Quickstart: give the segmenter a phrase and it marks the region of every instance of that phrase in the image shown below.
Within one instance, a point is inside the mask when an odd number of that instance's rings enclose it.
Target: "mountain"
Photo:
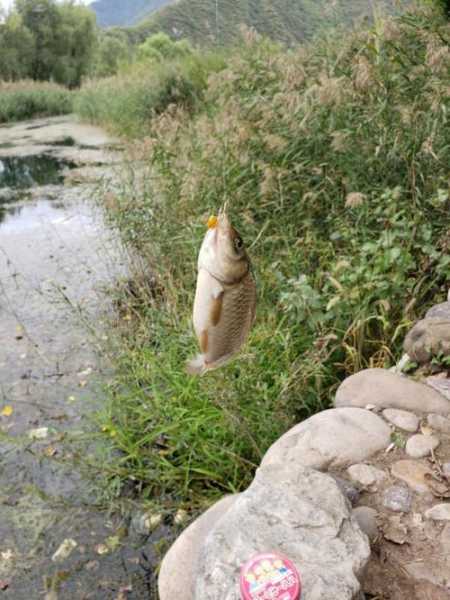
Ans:
[[[125,26],[130,26],[139,22],[142,18],[146,17],[153,12],[169,4],[172,0],[96,0],[90,4],[90,8],[96,13],[98,23],[100,27]]]
[[[310,37],[319,30],[329,26],[353,22],[364,17],[373,18],[374,12],[394,12],[402,6],[412,3],[404,0],[225,0],[180,0],[168,3],[152,13],[134,27],[128,30],[132,38],[140,41],[151,34],[162,31],[176,38],[187,38],[199,45],[225,45],[234,41],[241,23],[254,27],[258,32],[288,44],[295,44]]]

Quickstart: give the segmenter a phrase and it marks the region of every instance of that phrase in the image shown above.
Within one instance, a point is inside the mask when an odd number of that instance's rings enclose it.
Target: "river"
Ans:
[[[109,510],[100,503],[101,493],[95,472],[86,465],[100,460],[99,453],[109,451],[99,436],[95,436],[91,417],[105,400],[103,386],[111,375],[111,365],[106,358],[112,305],[108,291],[117,279],[126,275],[127,262],[116,233],[109,228],[96,198],[100,188],[112,182],[120,157],[117,142],[95,127],[80,124],[73,117],[57,117],[0,127],[0,599],[125,600],[155,598],[153,544],[164,532],[145,536],[132,530],[129,513]]]

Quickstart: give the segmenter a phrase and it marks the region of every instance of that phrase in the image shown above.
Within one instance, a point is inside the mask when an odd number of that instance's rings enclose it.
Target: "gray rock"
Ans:
[[[432,451],[436,449],[439,445],[439,440],[435,435],[431,435],[415,434],[407,441],[405,450],[408,455],[413,458],[421,458],[430,455]]]
[[[442,503],[434,506],[426,511],[425,512],[425,517],[432,520],[437,521],[450,521],[450,503]]]
[[[450,378],[444,378],[436,376],[426,378],[426,384],[431,387],[446,398],[448,400],[450,400]]]
[[[377,539],[379,532],[378,528],[377,519],[378,514],[376,510],[372,508],[364,506],[361,506],[354,509],[352,514],[356,519],[361,529],[368,537],[371,542],[375,541]]]
[[[344,467],[365,460],[375,453],[386,448],[390,440],[390,429],[380,417],[369,411],[356,408],[341,408],[327,410],[317,414],[292,428],[271,446],[263,458],[261,465],[265,466],[273,464],[288,465],[293,469],[300,465],[321,470]]]
[[[335,401],[335,406],[340,407],[346,406],[363,407],[372,404],[379,408],[395,408],[409,410],[415,412],[432,412],[446,415],[450,413],[450,403],[437,392],[427,386],[386,370],[382,369],[366,369],[346,379],[337,390]]]
[[[360,491],[349,481],[341,477],[330,474],[336,482],[338,486],[341,491],[347,498],[354,507],[358,503],[360,496]]]
[[[215,504],[197,519],[178,537],[165,556],[162,562],[158,580],[159,600],[192,600],[194,595],[195,574],[196,564],[201,547],[207,535],[235,502],[240,495],[231,495],[223,498]]]
[[[437,431],[450,434],[450,419],[444,417],[440,415],[434,414],[430,414],[427,418],[428,425],[433,429]]]
[[[430,362],[432,358],[442,353],[445,356],[450,355],[450,320],[437,317],[429,317],[418,322],[408,334],[405,339],[404,344],[404,349],[413,361],[422,364]]]
[[[450,301],[449,301],[436,305],[430,308],[426,314],[426,318],[439,318],[447,320],[450,320]]]
[[[411,508],[412,500],[412,494],[410,490],[406,487],[395,485],[385,490],[383,497],[383,505],[390,510],[394,512],[409,512]]]
[[[394,543],[401,545],[405,543],[407,539],[408,535],[408,530],[405,524],[401,520],[400,516],[396,515],[388,518],[383,528],[383,534],[386,539]]]
[[[392,475],[404,482],[413,490],[418,493],[424,494],[430,491],[430,490],[427,484],[427,476],[432,476],[432,471],[425,465],[417,461],[409,460],[400,460],[393,464],[391,470]]]
[[[334,480],[327,475],[298,465],[296,469],[284,468],[277,464],[258,469],[254,481],[215,526],[204,542],[197,565],[194,600],[236,600],[239,596],[239,576],[241,565],[253,555],[265,549],[282,552],[292,560],[301,573],[304,597],[313,600],[328,600],[333,589],[333,600],[358,599],[360,591],[359,579],[370,555],[370,550],[367,539],[351,515],[349,506]]]
[[[385,409],[382,414],[385,419],[397,427],[403,430],[414,433],[418,430],[419,424],[419,418],[415,414],[408,411],[397,409]]]
[[[347,470],[347,473],[352,481],[360,485],[365,488],[372,488],[376,489],[377,485],[386,479],[386,474],[381,470],[369,465],[363,464],[358,464],[350,466]]]
[[[433,585],[445,588],[449,587],[448,564],[439,561],[435,561],[431,564],[422,560],[405,564],[404,568],[409,575],[418,581],[427,581]],[[442,596],[431,596],[427,595],[431,600],[442,598]]]
[[[450,481],[450,462],[449,462],[442,464],[442,471],[445,477],[447,477]]]

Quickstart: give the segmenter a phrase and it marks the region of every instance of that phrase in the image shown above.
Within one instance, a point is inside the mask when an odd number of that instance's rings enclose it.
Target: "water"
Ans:
[[[107,315],[113,309],[108,289],[126,273],[126,259],[116,235],[105,224],[102,211],[95,202],[97,182],[63,186],[64,173],[74,165],[62,158],[36,154],[29,158],[20,146],[20,156],[1,155],[0,214],[0,581],[7,588],[0,592],[1,598],[19,600],[135,599],[154,598],[154,569],[156,558],[152,543],[165,535],[164,527],[150,536],[138,536],[129,527],[131,515],[110,513],[98,504],[100,490],[95,473],[85,465],[99,462],[99,452],[107,452],[104,442],[95,440],[90,432],[93,428],[90,415],[105,403],[104,386],[112,372],[107,355],[109,328]],[[67,538],[76,544],[69,556],[61,560],[52,557]],[[40,135],[45,137],[45,124],[38,122]],[[73,124],[71,134],[76,139],[77,124]],[[64,121],[66,136],[71,122]],[[110,169],[105,158],[105,178]],[[49,119],[53,132],[56,124]]]

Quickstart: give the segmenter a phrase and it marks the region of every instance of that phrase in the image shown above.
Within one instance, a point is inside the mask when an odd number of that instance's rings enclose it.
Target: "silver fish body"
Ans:
[[[247,339],[255,318],[256,300],[256,285],[250,269],[250,262],[239,235],[231,225],[225,214],[219,216],[217,226],[209,230],[205,236],[199,255],[197,284],[193,312],[194,329],[200,346],[201,354],[187,363],[187,371],[191,374],[203,374],[208,371],[222,366],[237,354]]]

